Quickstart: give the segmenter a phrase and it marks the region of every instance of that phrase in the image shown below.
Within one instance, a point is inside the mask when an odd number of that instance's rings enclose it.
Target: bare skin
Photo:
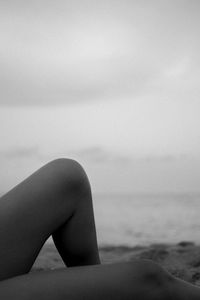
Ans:
[[[192,285],[173,277],[158,265],[148,260],[141,260],[125,263],[106,265],[100,265],[95,226],[90,185],[84,170],[76,161],[68,159],[58,159],[49,163],[37,171],[2,197],[0,199],[0,299],[13,300],[36,300],[79,300],[97,300],[122,299],[131,300],[138,299],[155,300],[159,299],[190,300],[200,299],[200,289]],[[53,271],[28,274],[40,250],[47,239],[51,235],[64,262],[69,268]]]

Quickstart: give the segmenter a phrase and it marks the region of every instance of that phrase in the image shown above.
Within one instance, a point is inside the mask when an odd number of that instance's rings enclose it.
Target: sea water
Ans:
[[[154,243],[177,243],[181,241],[191,241],[200,244],[200,194],[157,194],[151,195],[93,195],[94,208],[98,241],[99,245],[125,245],[129,246],[144,245],[148,245]]]

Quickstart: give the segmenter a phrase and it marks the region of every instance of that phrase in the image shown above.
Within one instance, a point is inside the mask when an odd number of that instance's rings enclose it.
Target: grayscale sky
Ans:
[[[120,0],[60,0],[56,1],[46,0],[35,1],[25,0],[0,0],[0,164],[0,191],[5,192],[49,160],[59,157],[70,157],[78,160],[85,168],[91,181],[93,191],[99,193],[124,193],[141,192],[145,193],[168,192],[200,192],[200,56],[200,0]]]

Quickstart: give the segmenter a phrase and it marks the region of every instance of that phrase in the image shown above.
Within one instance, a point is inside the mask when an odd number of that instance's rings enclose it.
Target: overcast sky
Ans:
[[[0,191],[4,192],[19,182],[43,164],[56,157],[71,157],[83,164],[90,178],[94,192],[186,192],[200,192],[200,101],[199,97],[200,93],[200,4],[199,0],[129,0],[103,0],[99,1],[87,0],[30,1],[0,0],[0,162]]]

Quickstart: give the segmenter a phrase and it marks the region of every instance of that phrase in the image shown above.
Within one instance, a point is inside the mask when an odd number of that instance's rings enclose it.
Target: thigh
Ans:
[[[91,300],[108,300],[112,299],[119,300],[123,299],[127,300],[140,299],[144,300],[169,299],[182,299],[186,295],[188,299],[199,299],[200,289],[196,290],[196,297],[189,297],[193,293],[187,293],[187,289],[184,289],[184,284],[182,284],[183,292],[178,294],[176,283],[177,281],[156,264],[149,261],[135,261],[133,262],[112,264],[91,266],[77,267],[59,270],[26,274],[0,282],[0,298],[8,300],[56,300],[67,300],[71,299],[76,300],[84,299]]]
[[[32,273],[16,277],[0,282],[0,298],[10,300],[36,300],[67,300],[71,299],[75,300],[82,299],[92,300],[90,299],[100,300],[117,299],[115,300],[124,299],[129,300],[134,299],[131,294],[131,272],[129,264],[121,264],[117,265],[102,265],[96,266],[74,267],[63,270],[45,271],[44,272]]]
[[[70,176],[70,159],[69,162],[69,175],[65,174],[65,180],[60,167],[62,161],[57,160],[47,164],[29,177],[6,194],[0,198],[0,280],[28,272],[32,266],[41,248],[48,237],[72,215],[74,209],[72,200],[73,196],[68,187],[72,179]],[[66,194],[67,196],[70,201],[66,201]]]

